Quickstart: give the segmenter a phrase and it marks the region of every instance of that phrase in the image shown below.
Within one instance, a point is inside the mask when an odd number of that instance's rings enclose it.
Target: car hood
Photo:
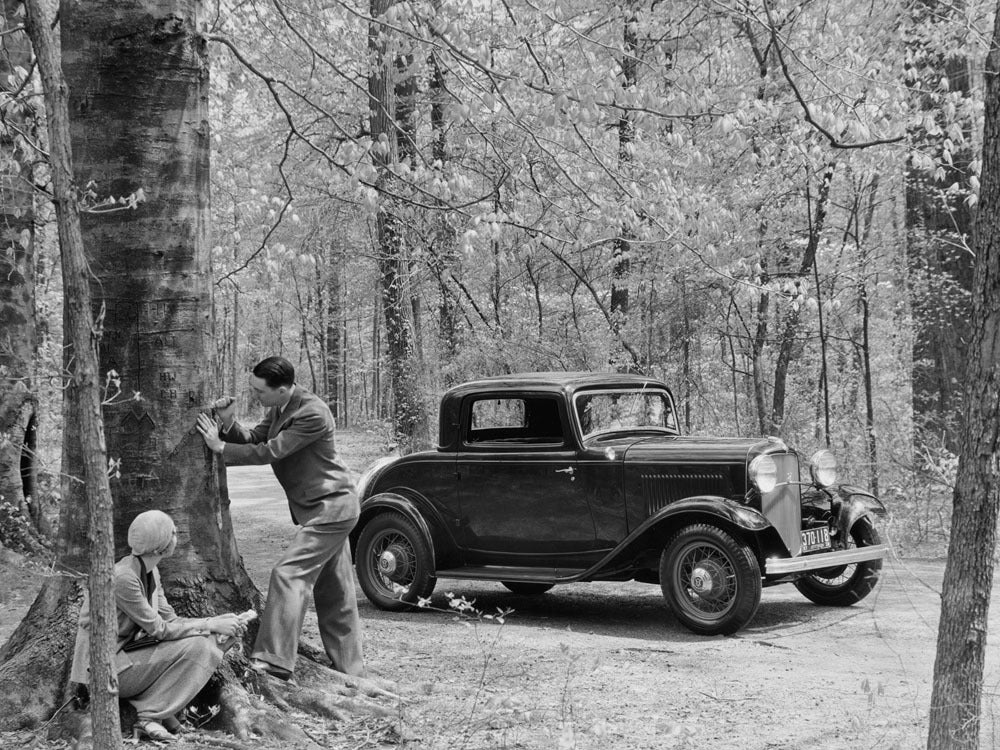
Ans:
[[[692,436],[615,436],[595,441],[589,445],[589,449],[606,453],[609,447],[627,462],[712,463],[743,463],[762,453],[784,452],[788,449],[781,440],[774,438],[727,438]]]

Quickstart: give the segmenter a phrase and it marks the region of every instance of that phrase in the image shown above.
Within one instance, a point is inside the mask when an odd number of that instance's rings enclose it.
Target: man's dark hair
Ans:
[[[273,356],[260,361],[252,370],[252,374],[256,377],[263,379],[268,387],[273,388],[284,386],[292,386],[295,381],[295,373],[293,365],[287,360],[279,356]]]

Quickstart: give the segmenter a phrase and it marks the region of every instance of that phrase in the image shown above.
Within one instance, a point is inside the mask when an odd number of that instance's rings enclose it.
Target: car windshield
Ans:
[[[584,439],[600,433],[656,429],[677,433],[678,427],[671,399],[666,391],[641,388],[631,389],[614,389],[581,392],[574,397],[575,411]]]

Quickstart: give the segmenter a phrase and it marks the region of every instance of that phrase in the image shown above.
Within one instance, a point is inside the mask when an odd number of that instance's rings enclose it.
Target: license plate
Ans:
[[[801,539],[802,543],[801,552],[804,553],[822,549],[830,549],[831,547],[829,528],[825,526],[821,527],[808,529],[801,532]]]

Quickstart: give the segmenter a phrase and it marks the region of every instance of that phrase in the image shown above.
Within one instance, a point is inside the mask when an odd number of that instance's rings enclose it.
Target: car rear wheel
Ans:
[[[402,515],[395,513],[385,513],[377,516],[365,525],[358,539],[355,555],[359,583],[367,598],[377,607],[384,610],[399,611],[411,608],[419,599],[429,597],[436,583],[430,546],[413,523]]]
[[[759,605],[761,594],[761,577],[759,565],[751,550],[717,527],[705,524],[696,524],[684,528],[673,537],[663,550],[659,567],[660,579],[663,595],[677,619],[693,632],[705,635],[733,634],[751,620]]]
[[[878,559],[813,571],[794,582],[795,586],[806,598],[815,603],[826,606],[850,606],[864,599],[875,587],[879,579],[883,560]],[[851,528],[847,549],[881,544],[881,537],[869,518],[860,518]]]
[[[544,593],[553,588],[553,584],[526,582],[502,581],[502,583],[507,589],[516,594],[523,595],[539,595]]]

